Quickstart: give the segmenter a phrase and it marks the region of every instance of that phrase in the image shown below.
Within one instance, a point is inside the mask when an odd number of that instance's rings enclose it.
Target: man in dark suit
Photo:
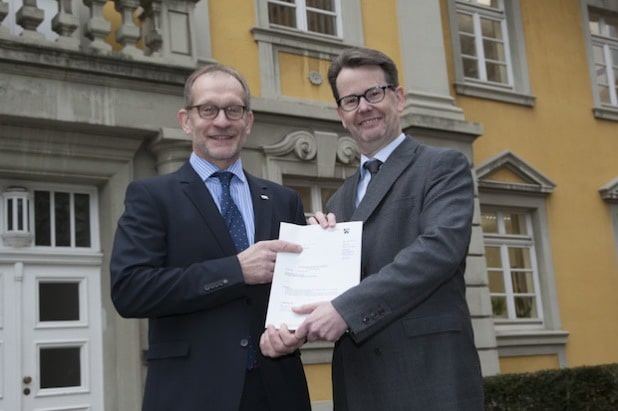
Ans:
[[[185,87],[185,107],[178,111],[178,120],[184,132],[192,137],[193,151],[189,160],[176,172],[130,183],[126,191],[125,210],[118,223],[111,260],[112,300],[120,316],[149,319],[148,371],[143,404],[144,411],[271,411],[310,410],[308,391],[298,349],[277,359],[263,357],[256,346],[264,327],[266,308],[276,253],[281,251],[300,252],[301,246],[277,240],[280,222],[306,224],[299,194],[282,186],[253,176],[243,171],[240,153],[253,124],[248,84],[236,70],[222,65],[210,65],[197,70],[187,80]],[[231,188],[226,198],[226,183]]]
[[[262,340],[262,349],[267,355],[276,356],[288,351],[295,342],[303,339],[336,341],[333,356],[333,385],[335,411],[483,410],[483,396],[481,370],[465,295],[464,271],[473,214],[473,182],[468,161],[464,155],[454,150],[425,146],[402,132],[399,117],[405,106],[404,89],[399,85],[396,65],[390,58],[379,51],[367,49],[349,49],[342,52],[333,62],[329,70],[329,79],[342,123],[358,144],[362,155],[360,170],[348,179],[327,203],[328,214],[317,213],[313,222],[328,226],[338,221],[363,221],[361,283],[329,302],[299,307],[296,312],[310,314],[294,335],[270,328]],[[364,164],[374,164],[371,160],[380,160],[371,171]]]

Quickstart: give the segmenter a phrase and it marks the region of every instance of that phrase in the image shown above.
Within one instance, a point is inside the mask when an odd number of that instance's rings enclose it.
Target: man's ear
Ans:
[[[342,125],[345,129],[349,129],[348,128],[345,122],[342,110],[338,107],[336,109],[341,121]]]
[[[178,111],[177,115],[177,119],[179,124],[182,129],[187,135],[191,135],[193,131],[193,127],[191,121],[191,119],[189,113],[186,109],[183,108]]]
[[[247,118],[245,129],[246,133],[246,135],[249,135],[251,133],[252,127],[254,120],[254,115],[252,111],[248,111],[246,114]]]

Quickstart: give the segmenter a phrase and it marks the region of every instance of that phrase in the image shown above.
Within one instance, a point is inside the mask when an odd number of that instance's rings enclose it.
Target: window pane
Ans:
[[[77,247],[90,247],[91,243],[90,242],[91,237],[90,228],[90,196],[86,194],[74,194],[75,212],[75,242]]]
[[[478,69],[477,64],[477,60],[475,59],[467,58],[463,58],[463,66],[464,76],[468,78],[471,78],[478,79],[479,77]]]
[[[505,291],[504,277],[502,271],[496,271],[492,270],[488,272],[489,282],[489,288],[491,293],[504,293]]]
[[[481,30],[483,37],[492,39],[496,39],[500,40],[503,38],[501,26],[501,22],[491,19],[481,18]]]
[[[71,246],[71,235],[70,212],[70,197],[69,193],[62,193],[58,192],[54,194],[55,206],[54,213],[55,211],[55,222],[56,246]]]
[[[618,17],[610,16],[606,16],[605,19],[607,27],[606,32],[606,36],[610,37],[615,39],[618,38]]]
[[[334,8],[334,0],[307,0],[306,3],[307,7],[320,9],[322,10],[331,11],[335,11]]]
[[[474,37],[462,34],[460,37],[460,42],[461,52],[463,55],[472,56],[476,56],[477,54],[475,41]]]
[[[488,233],[498,233],[497,217],[497,213],[495,211],[481,210],[481,223],[483,232]]]
[[[15,199],[8,199],[7,202],[7,230],[10,231],[15,231],[16,229],[14,226],[14,213],[13,215],[14,203]]]
[[[532,272],[516,271],[511,271],[512,280],[512,284],[514,293],[527,293],[525,294],[535,293],[533,278]]]
[[[286,184],[286,186],[296,191],[300,195],[303,206],[305,212],[308,212],[312,210],[310,210],[311,204],[311,192],[310,187],[304,186],[299,186]]]
[[[522,214],[505,212],[504,214],[504,220],[505,230],[507,234],[520,235],[527,235],[526,220],[525,215]]]
[[[269,19],[269,23],[290,27],[297,27],[295,10],[294,6],[287,6],[280,4],[269,3],[268,7]]]
[[[334,187],[323,187],[321,188],[322,210],[326,210],[326,204],[328,200],[336,191],[338,189]]]
[[[488,63],[486,65],[487,76],[487,80],[498,83],[507,84],[508,82],[506,67],[504,64]]]
[[[335,35],[335,26],[336,24],[334,15],[332,16],[314,12],[307,12],[308,26],[308,30],[312,32],[321,33],[331,35]]]
[[[485,247],[486,260],[488,268],[495,268],[502,269],[502,261],[499,247],[491,247],[487,246],[489,247]]]
[[[468,33],[473,35],[474,33],[474,29],[472,16],[468,14],[461,13],[457,13],[458,24],[458,28],[460,33]]]
[[[60,348],[40,348],[40,384],[41,388],[75,387],[81,385],[81,370],[80,347],[64,347]]]
[[[515,297],[515,301],[516,317],[519,318],[538,318],[538,315],[536,307],[535,298],[533,297]]]
[[[509,257],[510,268],[515,268],[530,269],[531,267],[530,254],[529,249],[525,248],[517,248],[511,247],[508,249]]]
[[[493,316],[496,318],[507,318],[507,314],[506,299],[505,297],[492,296],[491,299]]]
[[[61,282],[45,283],[39,283],[39,319],[41,322],[50,321],[79,321],[79,283],[75,282],[69,283],[59,283]]]
[[[50,192],[46,191],[35,191],[34,197],[35,217],[35,244],[38,246],[51,246],[51,227]]]
[[[484,40],[483,45],[484,45],[485,57],[490,60],[493,60],[499,62],[505,62],[504,44],[501,42],[488,40]]]

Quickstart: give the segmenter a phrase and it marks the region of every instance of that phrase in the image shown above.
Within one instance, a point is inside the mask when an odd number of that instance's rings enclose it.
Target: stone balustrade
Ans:
[[[200,0],[60,0],[0,0],[0,39],[72,51],[131,58],[135,60],[148,61],[187,67],[194,67],[203,56],[199,56],[196,38],[195,11],[196,5]],[[119,26],[113,28],[108,16],[115,13],[114,22],[119,22]]]

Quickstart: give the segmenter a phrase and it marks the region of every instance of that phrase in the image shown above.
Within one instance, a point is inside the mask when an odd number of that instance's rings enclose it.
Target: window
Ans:
[[[511,152],[504,152],[477,166],[476,171],[478,182],[485,257],[499,357],[555,354],[561,367],[567,366],[565,349],[568,333],[561,328],[558,300],[555,282],[550,241],[546,199],[554,190],[555,184]]]
[[[457,0],[448,3],[451,22],[451,30],[456,76],[455,86],[457,93],[530,106],[534,105],[534,98],[530,94],[522,26],[519,14],[519,0]]]
[[[587,0],[590,7],[583,11],[587,16],[589,43],[589,55],[592,87],[594,91],[595,106],[594,113],[596,117],[609,119],[618,120],[618,6],[613,10],[597,7],[604,4],[597,5],[598,1]]]
[[[539,284],[531,216],[524,210],[512,210],[482,206],[481,211],[481,218],[484,235],[485,251],[493,316],[498,323],[500,320],[517,321],[525,320],[542,321],[542,307],[538,290]]]
[[[77,250],[92,250],[97,244],[96,201],[97,197],[95,189],[74,187],[61,188],[49,186],[32,186],[28,184],[4,184],[0,180],[0,191],[4,200],[0,205],[0,230],[3,240],[0,246],[19,247],[42,247],[63,248]]]
[[[297,191],[301,197],[303,204],[305,213],[307,217],[311,216],[318,211],[324,211],[326,208],[326,203],[329,199],[341,185],[344,181],[340,180],[330,180],[308,179],[289,177],[284,177],[284,185]]]
[[[339,6],[337,0],[270,0],[268,3],[268,15],[269,23],[273,26],[292,28],[307,32],[324,34],[334,36],[340,36],[340,24],[338,20],[338,12]]]

